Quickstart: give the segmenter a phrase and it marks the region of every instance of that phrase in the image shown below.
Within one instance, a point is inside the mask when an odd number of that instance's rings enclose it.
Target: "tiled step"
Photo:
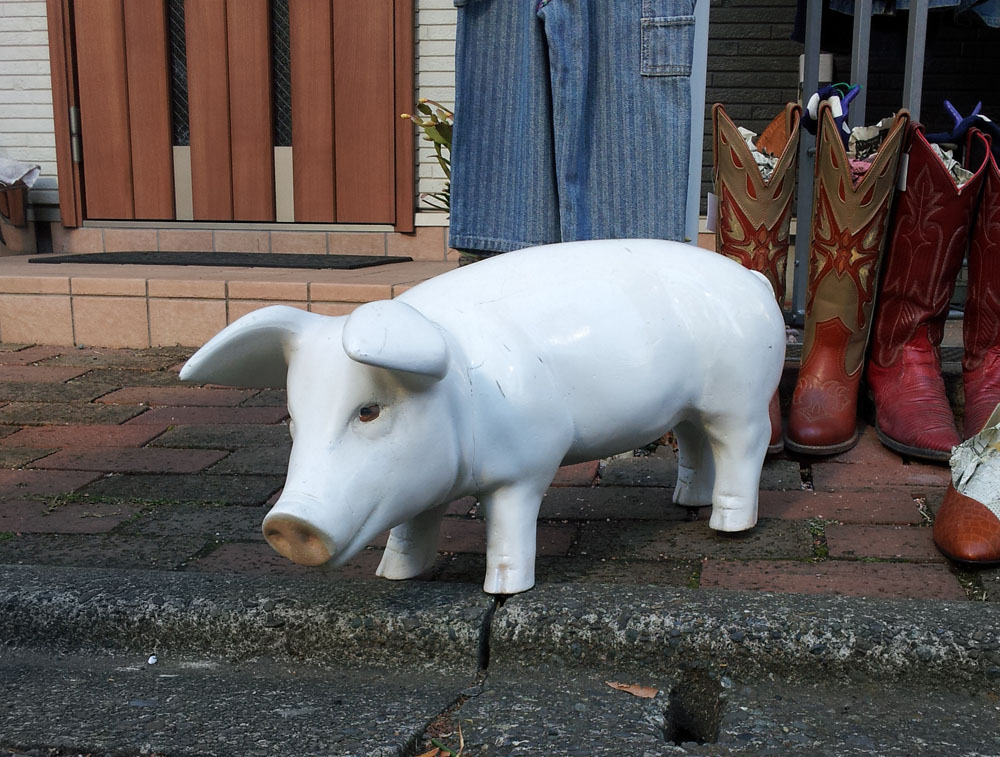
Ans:
[[[115,347],[199,346],[229,323],[251,311],[268,305],[285,304],[328,315],[344,315],[363,302],[393,298],[416,284],[455,267],[455,262],[407,262],[354,270],[322,270],[82,264],[33,264],[25,257],[0,257],[0,342]]]

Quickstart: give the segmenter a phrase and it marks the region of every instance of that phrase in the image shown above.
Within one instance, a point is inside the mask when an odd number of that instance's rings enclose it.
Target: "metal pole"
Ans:
[[[860,91],[851,104],[848,116],[848,124],[853,127],[866,125],[867,87],[867,81],[868,75],[872,0],[855,0],[854,7],[854,19],[852,43],[851,84],[857,84],[861,86]]]
[[[903,95],[903,107],[909,110],[911,117],[914,121],[920,121],[921,98],[927,27],[928,0],[911,0],[909,10],[906,60]]]
[[[808,281],[809,248],[813,193],[815,137],[802,130],[800,140],[798,168],[799,172],[793,288],[791,320],[800,325],[804,319],[806,290]],[[806,22],[804,76],[802,95],[803,105],[818,88],[822,5],[822,0],[808,0]]]
[[[691,123],[688,183],[687,189],[685,239],[696,245],[698,238],[702,174],[704,134],[710,4],[709,0],[698,0],[695,9],[695,34],[690,82],[691,90]]]

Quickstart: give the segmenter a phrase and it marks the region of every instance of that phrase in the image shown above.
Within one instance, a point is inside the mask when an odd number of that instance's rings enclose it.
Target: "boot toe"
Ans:
[[[950,485],[933,527],[933,539],[940,551],[953,560],[966,563],[985,564],[1000,562],[1000,519],[993,512],[980,502],[957,491]]]

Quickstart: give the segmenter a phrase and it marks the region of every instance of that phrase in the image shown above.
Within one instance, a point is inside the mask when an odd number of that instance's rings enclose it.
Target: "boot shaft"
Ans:
[[[963,328],[965,348],[962,368],[967,372],[979,369],[987,350],[1000,350],[1000,167],[994,154],[986,149],[984,186],[973,230],[968,259],[969,284]]]
[[[940,344],[949,304],[968,244],[973,213],[986,172],[987,140],[976,129],[969,133],[965,155],[966,168],[974,173],[960,188],[926,138],[922,124],[911,126],[906,188],[899,193],[890,244],[884,265],[872,341],[871,362],[880,367],[887,367],[898,360],[905,345],[913,341],[919,329],[924,328],[930,344],[935,350]]]
[[[885,243],[890,206],[897,178],[897,169],[910,116],[905,110],[898,113],[865,174],[856,185],[853,180],[850,165],[829,107],[825,104],[820,108],[815,169],[813,213],[810,244],[810,260],[805,319],[803,364],[816,344],[816,324],[838,321],[848,336],[841,356],[843,373],[853,377],[861,368],[874,306],[877,277]]]
[[[769,179],[763,178],[749,149],[737,128],[720,104],[713,106],[713,177],[719,204],[719,218],[716,235],[716,250],[748,268],[763,273],[771,283],[779,304],[784,302],[786,264],[789,247],[789,227],[793,202],[801,110],[797,104],[791,103],[765,128],[757,142],[757,147],[779,157],[778,161]]]

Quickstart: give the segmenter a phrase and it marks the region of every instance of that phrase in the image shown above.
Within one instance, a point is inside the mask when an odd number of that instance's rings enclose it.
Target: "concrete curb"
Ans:
[[[494,613],[495,601],[472,584],[361,580],[324,583],[227,575],[0,566],[0,642],[11,646],[112,649],[205,656],[234,660],[269,658],[335,664],[432,665],[471,672],[485,665],[487,652],[495,664],[589,669],[638,669],[666,675],[693,664],[735,677],[773,674],[813,680],[824,675],[857,675],[879,680],[915,676],[953,680],[1000,680],[1000,605],[965,602],[886,600],[664,588],[660,586],[546,585],[508,599]]]
[[[324,583],[227,575],[55,568],[0,565],[0,644],[15,646],[136,651],[146,653],[210,656],[231,660],[268,658],[330,664],[434,665],[473,672],[478,669],[488,620],[495,602],[471,585],[376,581],[343,581]]]
[[[625,669],[638,666],[651,672],[669,673],[688,665],[709,665],[733,677],[774,675],[813,680],[824,675],[861,675],[875,679],[919,677],[955,680],[1000,679],[1000,604],[913,600],[889,600],[654,587],[548,585],[509,599],[496,613],[492,622],[491,655],[494,660],[525,660],[534,665]]]

